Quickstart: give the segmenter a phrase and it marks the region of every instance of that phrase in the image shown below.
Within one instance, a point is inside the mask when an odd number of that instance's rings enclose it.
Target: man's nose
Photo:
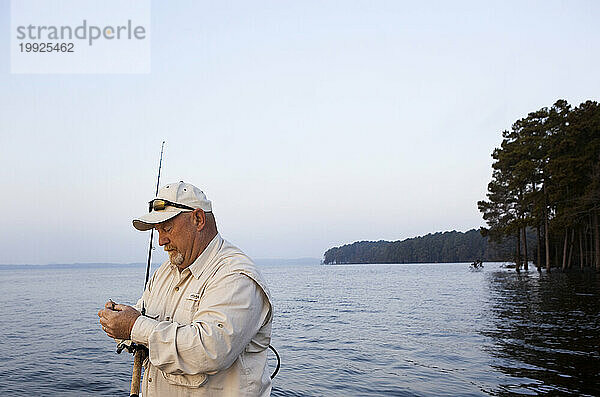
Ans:
[[[169,243],[170,241],[165,235],[159,232],[159,245],[162,246],[163,246]]]

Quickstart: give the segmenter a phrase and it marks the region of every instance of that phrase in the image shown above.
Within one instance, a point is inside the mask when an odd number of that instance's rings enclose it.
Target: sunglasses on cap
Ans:
[[[167,200],[161,199],[154,199],[149,202],[149,212],[165,210],[166,207],[169,206],[184,209],[191,210],[195,210],[195,208],[185,205],[172,202]]]

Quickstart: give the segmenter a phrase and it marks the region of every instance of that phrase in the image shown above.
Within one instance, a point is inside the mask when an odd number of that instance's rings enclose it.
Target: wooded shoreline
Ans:
[[[329,249],[324,256],[323,264],[359,264],[376,263],[381,264],[390,263],[470,263],[477,260],[498,262],[511,261],[515,242],[508,240],[499,243],[490,241],[488,237],[483,237],[480,230],[473,229],[466,232],[454,231],[440,232],[398,241],[361,241]],[[529,230],[530,238],[528,242],[530,248],[534,248],[534,234]]]
[[[538,270],[557,268],[563,271],[576,267],[582,270],[587,267],[600,271],[600,228],[598,219],[600,208],[600,104],[589,100],[573,108],[565,100],[558,100],[549,108],[544,107],[515,122],[510,129],[502,132],[502,144],[493,151],[492,179],[488,186],[487,199],[476,203],[488,227],[462,233],[456,231],[430,234],[401,241],[361,241],[327,250],[324,255],[324,264],[359,263],[430,263],[484,261],[510,261],[515,263],[516,270],[527,269],[531,260]]]
[[[600,105],[593,101],[587,101],[574,108],[564,100],[558,100],[549,108],[542,108],[515,122],[510,129],[502,132],[503,140],[500,147],[493,151],[492,179],[488,186],[487,200],[478,201],[478,207],[489,227],[482,232],[496,242],[512,238],[516,243],[514,258],[518,271],[522,265],[526,269],[529,255],[526,230],[530,228],[536,231],[535,263],[539,271],[543,266],[548,272],[553,267],[565,270],[576,265],[580,268],[593,267],[600,272],[600,234],[598,222],[598,212],[600,208]]]

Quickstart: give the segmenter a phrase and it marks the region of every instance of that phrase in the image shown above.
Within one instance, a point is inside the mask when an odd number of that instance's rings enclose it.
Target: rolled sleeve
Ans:
[[[149,337],[154,330],[158,326],[159,322],[153,319],[143,316],[139,316],[136,320],[133,326],[131,333],[131,339],[133,342],[147,346],[148,344]]]

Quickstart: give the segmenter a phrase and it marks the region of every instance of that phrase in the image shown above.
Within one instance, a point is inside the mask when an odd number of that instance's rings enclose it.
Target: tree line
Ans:
[[[501,261],[508,257],[513,250],[514,241],[508,240],[490,244],[488,236],[484,237],[479,230],[473,229],[466,232],[451,231],[435,233],[399,241],[361,241],[327,250],[324,255],[324,264],[373,263],[434,263],[471,262],[475,260],[492,261]]]
[[[548,272],[553,266],[564,270],[576,266],[582,269],[587,266],[600,270],[600,239],[598,213],[600,208],[600,107],[597,102],[587,101],[574,108],[564,100],[558,100],[550,108],[544,107],[515,122],[510,129],[502,132],[502,144],[493,151],[492,178],[488,185],[487,200],[478,201],[478,207],[489,227],[482,229],[482,234],[494,242],[514,241],[513,259],[518,271],[521,267],[528,268],[529,258],[533,257],[539,271],[543,266]],[[527,229],[535,232],[535,248],[532,256]]]

